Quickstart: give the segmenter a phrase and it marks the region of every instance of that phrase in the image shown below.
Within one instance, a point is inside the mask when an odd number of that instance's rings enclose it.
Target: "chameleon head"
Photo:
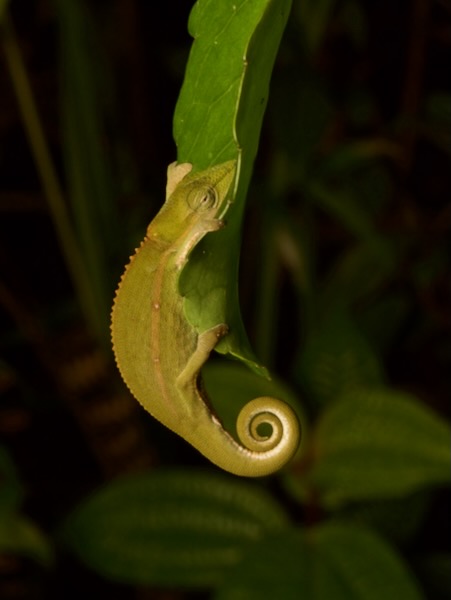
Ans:
[[[197,222],[206,222],[220,219],[227,211],[230,201],[230,193],[236,172],[236,161],[232,160],[209,168],[203,171],[185,174],[174,186],[165,206],[166,211],[171,211],[174,215],[174,219],[192,227]],[[178,169],[186,165],[177,165],[174,169]]]

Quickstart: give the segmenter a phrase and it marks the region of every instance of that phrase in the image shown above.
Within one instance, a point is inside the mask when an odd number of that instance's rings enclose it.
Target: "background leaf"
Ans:
[[[279,530],[286,527],[288,522],[286,515],[275,501],[261,489],[241,481],[207,472],[192,470],[188,473],[181,471],[162,471],[114,482],[98,492],[79,507],[68,519],[62,528],[62,538],[81,560],[105,576],[117,581],[164,586],[202,587],[215,585],[224,580],[228,569],[239,561],[248,544],[262,539],[266,532]]]
[[[315,463],[309,476],[311,483],[316,487],[325,506],[332,507],[354,500],[391,498],[403,496],[427,486],[449,483],[449,449],[450,429],[449,424],[408,394],[387,389],[375,389],[349,391],[326,409],[321,416],[312,437],[314,449]]]
[[[269,536],[260,545],[250,548],[244,559],[234,570],[226,585],[214,596],[215,600],[265,600],[278,597],[288,600],[294,600],[303,597],[313,600],[347,600],[351,598],[357,600],[396,600],[402,597],[411,600],[420,600],[423,596],[412,580],[408,569],[397,554],[381,539],[369,530],[359,529],[344,522],[340,524],[328,524],[307,530],[297,530]]]

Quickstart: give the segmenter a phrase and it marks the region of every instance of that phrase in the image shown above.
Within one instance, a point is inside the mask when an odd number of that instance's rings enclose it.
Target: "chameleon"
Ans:
[[[291,459],[298,447],[300,432],[297,416],[288,404],[275,398],[260,397],[250,401],[242,408],[237,419],[238,442],[225,430],[202,385],[201,369],[220,339],[230,331],[226,323],[220,323],[200,333],[188,322],[184,310],[184,299],[179,290],[179,278],[192,250],[204,236],[220,230],[225,224],[224,217],[230,205],[229,197],[236,172],[236,161],[232,160],[193,174],[191,163],[169,164],[165,202],[148,227],[144,239],[126,268],[115,295],[111,318],[112,343],[116,362],[123,379],[133,395],[152,416],[187,441],[218,467],[239,476],[255,477],[272,474]],[[263,436],[260,427],[263,423],[270,425]]]

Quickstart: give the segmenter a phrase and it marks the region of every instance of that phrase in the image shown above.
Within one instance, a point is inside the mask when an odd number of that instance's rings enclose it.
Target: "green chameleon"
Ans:
[[[192,164],[170,164],[169,169],[165,203],[148,228],[143,242],[127,267],[117,290],[112,313],[112,341],[117,364],[123,378],[132,393],[149,413],[196,448],[211,461],[226,471],[243,476],[263,476],[278,470],[292,457],[298,447],[300,435],[297,417],[286,403],[271,397],[260,397],[245,404],[238,417],[236,426],[241,445],[224,429],[201,385],[200,370],[220,339],[228,333],[228,325],[221,323],[199,334],[186,319],[178,284],[180,274],[196,244],[208,233],[217,231],[224,226],[223,217],[229,206],[228,197],[236,173],[236,161],[229,161],[212,167],[204,171],[191,174]],[[268,435],[259,435],[258,428],[263,423],[269,423],[273,431]]]

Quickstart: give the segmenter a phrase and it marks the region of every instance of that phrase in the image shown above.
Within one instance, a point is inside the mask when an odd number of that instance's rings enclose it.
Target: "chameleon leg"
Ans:
[[[228,326],[224,324],[219,324],[207,330],[199,335],[195,352],[192,354],[183,370],[177,378],[177,384],[179,388],[196,385],[197,377],[200,370],[207,360],[211,352],[223,336],[227,334],[228,330]]]

